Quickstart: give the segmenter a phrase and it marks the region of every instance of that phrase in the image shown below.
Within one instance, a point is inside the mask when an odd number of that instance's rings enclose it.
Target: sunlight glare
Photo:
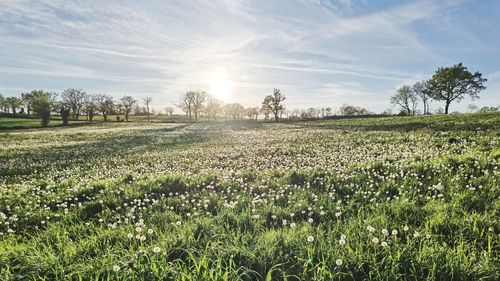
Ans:
[[[223,68],[218,68],[212,75],[210,81],[210,94],[216,98],[222,100],[220,101],[226,102],[230,99],[232,92],[233,84],[228,77],[226,70]]]

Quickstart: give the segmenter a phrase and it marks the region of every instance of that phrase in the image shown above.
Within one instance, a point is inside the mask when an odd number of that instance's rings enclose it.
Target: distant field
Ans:
[[[219,123],[166,123],[155,117],[159,123],[107,123],[84,127],[61,127],[0,132],[0,280],[371,280],[500,280],[500,113],[418,117],[392,117],[361,119],[274,123],[227,122]],[[0,119],[0,124],[23,122]]]

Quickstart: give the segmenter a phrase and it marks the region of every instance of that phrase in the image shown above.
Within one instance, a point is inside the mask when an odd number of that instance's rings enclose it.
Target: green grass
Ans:
[[[400,117],[280,123],[229,122],[188,124],[178,123],[100,123],[86,127],[58,127],[39,130],[8,130],[0,134],[0,280],[399,280],[499,280],[500,178],[500,113],[420,117]]]

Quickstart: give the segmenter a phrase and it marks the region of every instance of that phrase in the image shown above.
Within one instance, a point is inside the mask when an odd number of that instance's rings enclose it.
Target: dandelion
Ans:
[[[339,244],[340,246],[344,246],[346,243],[347,242],[343,239],[341,239],[340,241],[339,239]]]
[[[335,263],[336,263],[336,265],[340,267],[341,266],[343,265],[343,260],[341,259],[337,259]]]
[[[295,228],[296,227],[296,223],[291,223],[290,226],[290,228]]]
[[[395,236],[398,234],[398,231],[395,229],[393,229],[391,233],[394,237]]]
[[[381,242],[381,246],[385,248],[386,246],[387,248],[388,244],[386,241],[382,241],[384,242]]]
[[[311,243],[315,240],[314,236],[311,235],[307,237],[307,241]]]
[[[151,235],[151,233],[152,235],[154,231],[152,230],[154,229],[148,229],[147,233]]]
[[[314,219],[313,221],[313,218],[309,218],[308,221],[309,223],[313,223]]]
[[[375,232],[375,228],[369,225],[368,227],[367,225],[367,229],[370,233],[374,233]]]
[[[405,230],[403,231],[409,231],[409,227],[405,225],[403,229]]]
[[[133,234],[132,233],[128,233],[127,236],[127,238],[132,239],[133,238]]]
[[[114,265],[112,268],[112,269],[114,272],[118,272],[120,269],[121,268],[117,265]]]
[[[384,235],[388,235],[388,230],[386,229],[382,229],[382,234]]]
[[[373,237],[375,238],[372,238],[372,242],[375,244],[378,244],[379,243],[379,239],[377,237]]]
[[[157,254],[160,253],[161,249],[162,248],[156,247],[155,246],[152,250],[153,252]]]
[[[340,236],[341,240],[346,240],[346,235],[343,234]]]
[[[182,222],[181,221],[177,221],[176,224],[177,226],[181,226]]]
[[[418,232],[414,232],[413,236],[414,238],[418,238],[420,235],[420,233]]]

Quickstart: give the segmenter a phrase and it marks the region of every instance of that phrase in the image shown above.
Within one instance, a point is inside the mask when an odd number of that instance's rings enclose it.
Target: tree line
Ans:
[[[88,121],[93,124],[94,115],[101,114],[105,122],[108,121],[108,116],[114,114],[124,114],[126,123],[129,119],[129,115],[133,112],[136,114],[144,114],[148,116],[148,123],[150,120],[150,106],[152,101],[152,97],[146,97],[142,99],[142,106],[132,97],[127,95],[117,100],[108,95],[102,94],[89,94],[83,89],[68,88],[59,93],[41,90],[34,90],[30,92],[21,94],[21,97],[4,97],[0,94],[0,108],[3,113],[12,114],[13,116],[20,115],[29,117],[34,116],[42,119],[42,126],[48,126],[52,114],[59,114],[63,121],[63,125],[67,125],[70,119],[75,120],[79,120],[81,116],[85,116]]]
[[[429,104],[431,100],[445,102],[444,114],[448,114],[450,105],[454,101],[459,102],[467,96],[470,96],[473,100],[479,98],[479,92],[487,88],[484,85],[487,80],[480,72],[471,73],[461,62],[451,67],[440,67],[430,79],[418,82],[412,85],[404,85],[400,87],[395,95],[391,97],[390,102],[394,105],[399,106],[402,115],[417,115],[417,106],[420,100],[423,106],[422,114],[426,115],[430,113],[429,108]]]

